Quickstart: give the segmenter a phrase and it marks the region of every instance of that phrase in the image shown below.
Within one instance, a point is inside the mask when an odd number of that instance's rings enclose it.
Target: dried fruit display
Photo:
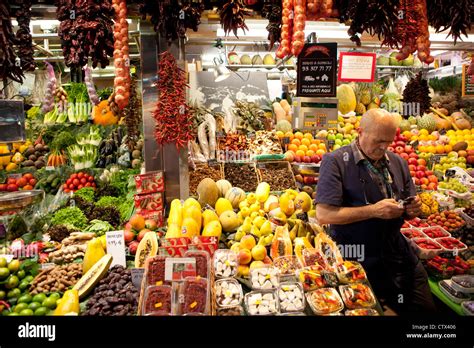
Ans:
[[[16,62],[17,57],[14,50],[15,38],[10,18],[10,8],[7,2],[0,2],[0,79],[2,80],[8,78],[17,82],[22,83],[24,77],[22,72],[21,65]]]
[[[249,30],[245,22],[244,16],[250,14],[250,10],[246,9],[243,0],[228,0],[224,5],[220,11],[220,22],[225,32],[226,36],[232,31],[238,39],[237,33],[238,29],[242,29],[245,33],[245,30]]]
[[[112,57],[114,52],[114,41],[113,26],[114,10],[112,6],[111,0],[92,0],[84,1],[62,0],[56,0],[57,12],[57,19],[61,22],[59,28],[59,36],[62,42],[62,47],[66,65],[70,67],[82,67],[87,65],[89,57],[92,59],[92,64],[94,68],[99,65],[103,68],[109,65],[109,57]]]
[[[189,181],[189,190],[191,195],[197,195],[197,188],[200,182],[205,178],[209,178],[215,181],[222,179],[222,170],[219,164],[214,166],[210,166],[206,163],[200,163],[196,165],[195,170],[190,170],[189,173],[190,180]]]
[[[159,144],[174,143],[178,149],[180,148],[187,147],[189,141],[195,138],[193,123],[193,118],[190,112],[190,109],[186,102],[186,91],[187,85],[186,74],[182,69],[178,67],[176,60],[170,52],[166,51],[160,54],[159,65],[159,78],[158,87],[159,101],[153,115],[155,119],[155,139]]]
[[[140,136],[140,131],[139,127],[141,122],[141,116],[140,112],[141,108],[141,98],[139,98],[137,88],[137,81],[135,77],[132,77],[131,81],[129,102],[127,106],[123,111],[125,122],[127,129],[127,144],[129,149],[134,149]]]
[[[245,164],[243,165],[226,163],[224,167],[224,175],[225,179],[229,181],[233,187],[238,187],[247,192],[251,192],[256,190],[258,183],[258,179],[256,171],[254,166],[250,164]]]

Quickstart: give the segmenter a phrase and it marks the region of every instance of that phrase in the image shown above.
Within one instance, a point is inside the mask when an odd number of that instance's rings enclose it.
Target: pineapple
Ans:
[[[371,93],[368,89],[364,89],[361,94],[360,100],[360,104],[361,103],[365,106],[369,105],[371,102]]]
[[[362,115],[367,111],[365,105],[363,103],[359,102],[357,105],[355,110],[356,114],[361,115]]]

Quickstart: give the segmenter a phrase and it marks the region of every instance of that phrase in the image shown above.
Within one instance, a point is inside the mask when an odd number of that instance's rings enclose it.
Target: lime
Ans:
[[[31,275],[27,275],[29,276],[26,276],[24,280],[28,282],[29,282],[33,281],[34,277]]]
[[[11,312],[7,315],[10,316],[19,316],[20,314],[15,312]]]
[[[50,309],[55,309],[57,305],[56,301],[58,300],[52,297],[48,297],[50,298],[46,298],[42,303],[42,306],[46,307]]]
[[[32,300],[32,296],[28,294],[24,294],[26,295],[22,295],[18,300],[18,303],[30,303]]]
[[[0,300],[2,300],[6,298],[6,292],[2,290],[0,290]]]
[[[16,275],[17,275],[19,279],[21,279],[25,278],[26,274],[27,273],[23,270],[19,270]]]
[[[29,285],[29,283],[23,280],[22,280],[18,286],[19,289],[22,290],[22,291],[27,289]]]
[[[20,261],[15,259],[16,260],[12,260],[8,265],[8,269],[10,270],[10,272],[14,273],[18,271],[20,266]]]
[[[55,298],[53,299],[57,300],[61,298],[61,295],[59,293],[55,292],[52,293],[48,296],[51,298]]]
[[[33,302],[37,302],[41,303],[47,298],[45,294],[44,293],[40,293],[40,294],[35,295],[32,300]]]
[[[10,274],[10,273],[9,269],[5,267],[1,267],[0,270],[0,280],[6,279]]]
[[[15,275],[10,275],[8,279],[7,278],[7,283],[5,284],[5,288],[9,289],[13,289],[17,287],[19,284],[19,280],[17,276]]]
[[[40,307],[36,309],[34,313],[35,316],[44,316],[48,313],[49,309],[45,307]]]
[[[41,303],[37,302],[31,302],[28,306],[28,308],[34,311],[35,311],[39,308],[41,308]]]
[[[0,257],[0,267],[7,267],[7,263],[8,264],[6,259],[4,257]]]
[[[14,307],[13,311],[17,313],[19,313],[24,310],[28,308],[28,304],[26,303],[19,303]]]
[[[22,316],[33,316],[34,314],[33,310],[29,309],[26,309],[22,310],[19,314]]]
[[[21,294],[21,293],[20,289],[16,289],[18,288],[11,290],[7,293],[7,297],[8,299],[15,298],[19,297]]]

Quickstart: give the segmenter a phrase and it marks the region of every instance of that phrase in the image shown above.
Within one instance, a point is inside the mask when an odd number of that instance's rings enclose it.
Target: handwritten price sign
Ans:
[[[120,266],[126,267],[125,245],[124,236],[124,231],[115,231],[111,232],[106,232],[106,239],[107,253],[113,256],[112,266],[117,265],[122,265]]]

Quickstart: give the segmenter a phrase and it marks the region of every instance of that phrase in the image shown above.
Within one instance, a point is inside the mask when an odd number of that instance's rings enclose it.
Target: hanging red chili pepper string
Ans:
[[[190,109],[186,102],[186,88],[188,88],[186,77],[186,73],[178,67],[176,60],[170,52],[166,51],[159,55],[158,89],[159,99],[156,109],[153,113],[156,122],[155,127],[155,139],[159,144],[174,143],[178,149],[186,147],[189,141],[195,138],[195,133],[192,116]]]

